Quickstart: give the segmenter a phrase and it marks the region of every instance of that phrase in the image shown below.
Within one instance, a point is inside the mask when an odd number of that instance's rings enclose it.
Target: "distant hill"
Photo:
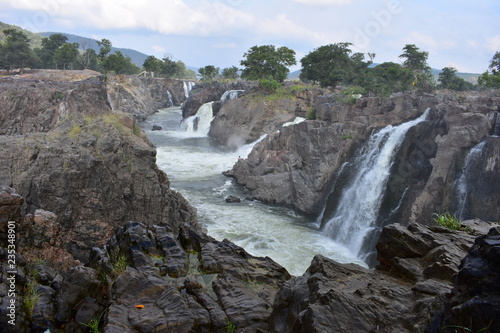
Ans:
[[[76,35],[64,33],[60,33],[68,38],[67,42],[72,43],[79,43],[81,48],[89,49],[88,48],[94,49],[97,52],[99,52],[99,46],[97,40]],[[148,55],[132,49],[112,47],[111,53],[116,53],[114,52],[119,51],[125,56],[131,58],[132,63],[136,64],[137,66],[142,67],[143,64]],[[44,37],[48,37],[58,32],[45,32],[38,34]]]
[[[41,41],[43,37],[39,34],[31,32],[22,28],[18,26],[9,24],[2,22],[0,22],[0,43],[4,41],[5,37],[2,31],[5,29],[12,29],[19,30],[25,33],[30,40],[30,46],[33,48],[42,46],[41,45]]]
[[[482,74],[472,73],[463,73],[457,72],[456,75],[474,84],[477,84],[478,77]],[[299,78],[301,71],[302,70],[299,70],[289,73],[288,78],[289,80],[297,79]],[[431,70],[433,75],[434,75],[437,82],[439,75],[442,71],[443,70],[441,70],[432,68]],[[380,64],[378,64],[374,63],[371,67],[375,67]]]

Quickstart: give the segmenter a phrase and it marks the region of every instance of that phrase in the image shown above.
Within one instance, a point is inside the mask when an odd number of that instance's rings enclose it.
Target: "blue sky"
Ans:
[[[375,62],[401,61],[398,57],[406,44],[414,44],[422,50],[429,52],[428,64],[437,69],[452,65],[461,72],[481,73],[486,70],[495,52],[500,50],[500,2],[496,0],[465,1],[461,0],[223,0],[215,1],[191,0],[0,0],[0,21],[17,25],[35,32],[65,32],[98,39],[107,38],[117,47],[131,48],[160,58],[167,54],[189,66],[199,67],[213,65],[222,68],[238,65],[244,54],[251,46],[272,44],[278,46],[286,46],[296,51],[298,64],[301,58],[321,45],[342,42],[351,42],[355,52],[376,52]],[[291,70],[300,69],[299,64]]]

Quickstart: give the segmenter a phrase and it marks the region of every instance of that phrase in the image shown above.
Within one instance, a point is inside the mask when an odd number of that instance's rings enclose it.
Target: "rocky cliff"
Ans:
[[[183,223],[192,223],[195,227],[195,211],[180,194],[170,189],[167,175],[158,169],[155,163],[156,150],[143,135],[134,118],[110,106],[105,83],[103,77],[92,77],[81,81],[55,81],[24,78],[0,80],[0,99],[6,102],[1,104],[0,139],[0,186],[13,187],[25,199],[22,208],[23,215],[32,214],[38,209],[54,212],[58,218],[54,235],[58,236],[53,242],[79,259],[86,260],[92,246],[101,245],[107,241],[115,228],[129,220],[167,225],[177,231]]]
[[[451,94],[433,95],[398,95],[386,100],[375,98],[360,98],[353,104],[336,102],[334,94],[315,98],[314,109],[318,120],[304,122],[273,133],[257,145],[246,160],[237,162],[228,174],[250,189],[253,197],[266,202],[290,206],[302,212],[318,216],[325,209],[326,216],[333,210],[343,183],[341,166],[350,161],[371,133],[387,125],[397,125],[417,117],[430,107],[429,119],[409,131],[402,144],[391,170],[381,214],[386,221],[407,223],[411,222],[428,223],[433,212],[456,211],[456,200],[457,194],[456,181],[460,176],[467,156],[471,149],[483,140],[488,139],[487,149],[477,168],[486,171],[482,174],[492,181],[498,176],[496,151],[497,139],[489,137],[499,111],[499,92],[486,92],[459,96]],[[471,210],[468,218],[479,217],[487,220],[498,219],[498,201],[500,193],[487,185],[487,181],[475,182],[477,188],[474,197],[483,200],[470,203]],[[399,206],[399,212],[389,217],[386,213]],[[252,113],[241,107],[240,112],[251,117]],[[489,193],[490,199],[479,193]],[[479,212],[478,205],[483,207],[483,213]]]

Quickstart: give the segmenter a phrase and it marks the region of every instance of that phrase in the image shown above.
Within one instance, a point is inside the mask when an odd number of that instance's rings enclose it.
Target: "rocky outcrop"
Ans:
[[[273,133],[256,145],[246,160],[237,162],[227,174],[248,188],[254,198],[270,203],[290,206],[304,213],[317,216],[324,211],[332,211],[345,180],[341,174],[341,166],[350,161],[372,131],[388,125],[397,125],[415,118],[431,107],[428,120],[411,129],[400,147],[392,168],[379,220],[389,223],[402,221],[409,222],[429,223],[432,214],[437,212],[456,211],[456,181],[460,174],[466,157],[471,148],[489,136],[498,110],[498,92],[486,92],[467,95],[420,95],[398,94],[384,101],[378,98],[360,98],[354,104],[338,103],[332,95],[319,96],[313,106],[318,120],[305,122],[281,129],[279,133]],[[499,192],[485,185],[493,183],[498,175],[496,159],[496,138],[490,138],[479,169],[490,170],[488,180],[480,183],[484,184],[477,197],[471,205],[471,209],[487,221],[497,213]],[[489,214],[479,214],[479,206]],[[491,199],[486,199],[486,193],[494,193]]]
[[[186,99],[184,93],[182,81],[157,78],[140,78],[135,76],[113,75],[109,75],[107,81],[108,81],[107,88],[110,98],[110,102],[113,109],[132,114],[138,120],[144,120],[150,115],[156,113],[158,109],[181,105]]]
[[[376,269],[366,269],[350,264],[340,264],[319,255],[314,258],[312,264],[303,276],[294,278],[286,282],[277,295],[270,323],[276,332],[424,332],[433,324],[435,316],[443,311],[445,302],[451,294],[452,289],[451,278],[457,272],[460,261],[474,242],[474,237],[464,232],[453,231],[442,228],[429,228],[416,224],[405,227],[396,224],[385,228],[378,244],[380,267]],[[479,230],[484,230],[485,224],[480,222]],[[478,223],[471,221],[465,224],[472,226]]]
[[[336,103],[331,96],[317,97],[315,107],[317,115],[322,120],[306,121],[299,124],[281,129],[278,133],[273,133],[256,145],[246,160],[237,162],[230,173],[239,182],[251,190],[254,198],[267,202],[294,207],[296,210],[309,214],[320,215],[340,167],[353,156],[354,152],[374,129],[386,124],[398,124],[417,117],[427,108],[438,102],[434,96],[414,96],[404,95],[385,101],[375,98],[360,99],[353,105]]]
[[[469,253],[462,261],[458,273],[454,278],[453,296],[447,305],[442,318],[437,318],[436,323],[445,328],[442,332],[453,332],[458,329],[473,332],[487,331],[485,332],[500,332],[500,228],[496,227],[490,230],[488,234],[478,238]]]
[[[18,256],[19,268],[16,277],[16,290],[27,290],[26,285],[33,285],[39,295],[29,312],[19,306],[15,326],[7,324],[8,317],[2,316],[0,322],[7,332],[43,331],[49,329],[56,331],[60,329],[71,332],[86,332],[86,325],[94,319],[105,332],[212,332],[237,330],[241,332],[266,332],[274,298],[281,285],[291,277],[285,269],[268,258],[253,257],[241,248],[226,240],[219,242],[187,226],[174,234],[170,228],[131,222],[118,229],[104,249],[94,247],[89,267],[77,266],[69,269],[67,273],[59,273],[44,263],[26,262],[22,256]],[[10,301],[6,296],[7,274],[2,274],[0,310],[4,313]],[[30,295],[25,291],[17,297],[16,302],[27,300]],[[7,270],[6,260],[2,260],[2,269]],[[2,259],[6,254],[5,249],[0,249]]]
[[[144,136],[133,118],[116,110],[112,111],[107,102],[104,82],[98,79],[91,79],[80,82],[40,82],[20,80],[0,80],[8,88],[1,92],[4,99],[11,95],[8,105],[9,112],[1,124],[0,130],[9,134],[31,134],[23,136],[0,135],[0,186],[14,187],[24,199],[22,214],[35,214],[38,209],[55,213],[58,226],[56,234],[63,235],[60,246],[78,259],[85,260],[91,248],[105,243],[116,227],[131,219],[141,222],[167,225],[177,231],[185,222],[197,227],[195,211],[180,194],[170,189],[167,175],[156,166],[156,150]],[[54,93],[61,90],[61,100],[56,102]]]
[[[184,119],[195,115],[200,107],[204,104],[210,102],[216,102],[214,106],[214,114],[216,114],[221,105],[220,101],[223,94],[229,90],[246,90],[256,85],[250,82],[244,82],[222,83],[215,81],[213,82],[205,82],[197,83],[192,89],[186,101],[182,106],[182,115]]]

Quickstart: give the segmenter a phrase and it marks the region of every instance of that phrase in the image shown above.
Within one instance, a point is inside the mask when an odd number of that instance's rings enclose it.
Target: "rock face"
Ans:
[[[94,247],[90,260],[90,267],[78,266],[72,268],[66,273],[58,273],[43,263],[27,264],[22,256],[18,256],[19,267],[16,282],[17,290],[25,290],[26,285],[33,284],[40,295],[29,314],[18,307],[16,326],[7,325],[8,316],[1,316],[0,323],[7,332],[43,331],[47,329],[57,331],[63,327],[65,332],[87,332],[85,325],[96,319],[104,332],[222,332],[236,329],[240,332],[265,332],[268,328],[268,322],[274,297],[281,286],[290,276],[285,269],[268,258],[252,257],[241,248],[226,240],[219,242],[189,227],[183,228],[176,234],[168,228],[131,222],[118,229],[104,249]],[[4,314],[10,300],[6,295],[8,270],[6,260],[2,261],[2,279],[0,308]],[[23,292],[17,298],[18,303],[30,296]],[[0,255],[4,258],[6,250],[0,248]]]
[[[432,96],[415,97],[411,96],[400,96],[388,101],[382,101],[377,98],[360,100],[354,105],[336,103],[328,96],[316,98],[315,110],[319,118],[324,120],[308,121],[284,128],[278,133],[273,133],[256,145],[247,160],[236,162],[231,173],[239,182],[250,189],[254,198],[267,202],[291,206],[300,211],[308,214],[319,215],[332,188],[337,173],[342,164],[350,159],[355,151],[367,137],[372,130],[384,124],[399,124],[420,115],[430,105],[437,103],[437,99]]]
[[[387,223],[406,221],[428,223],[434,212],[457,211],[457,196],[456,181],[460,175],[468,152],[483,139],[488,138],[498,110],[498,92],[486,92],[481,95],[420,95],[396,95],[386,101],[376,98],[360,98],[352,105],[336,102],[332,95],[319,96],[315,100],[314,108],[318,120],[305,122],[281,129],[279,133],[273,133],[256,145],[246,160],[237,162],[227,174],[251,190],[254,198],[266,202],[289,206],[304,213],[317,216],[325,211],[333,211],[344,184],[340,168],[354,157],[356,152],[367,139],[371,132],[387,125],[397,125],[417,117],[430,107],[429,119],[411,129],[400,147],[392,168],[379,218]],[[476,182],[475,186],[482,186],[478,191],[477,200],[470,204],[473,211],[486,220],[490,220],[497,215],[499,191],[487,186],[495,181],[498,176],[496,138],[490,138],[485,154],[477,168],[482,168],[488,176],[485,182]],[[478,213],[480,205],[489,215]],[[237,101],[242,108],[239,112],[246,115],[241,101]],[[224,114],[224,106],[216,119]],[[486,192],[492,195],[491,199],[486,198]],[[229,124],[224,131],[230,132]]]
[[[112,75],[108,77],[107,91],[110,97],[110,102],[113,109],[132,114],[138,120],[144,120],[150,115],[158,111],[158,109],[181,105],[186,99],[184,93],[182,81],[150,78],[141,78],[134,76]]]
[[[244,144],[248,144],[257,140],[264,134],[270,134],[281,128],[284,123],[292,121],[299,116],[305,118],[320,90],[316,89],[311,90],[303,89],[285,97],[275,99],[272,95],[267,97],[261,93],[257,95],[251,91],[245,93],[242,97],[228,101],[222,105],[211,124],[209,135],[221,144],[236,148]]]
[[[181,195],[170,189],[167,176],[155,164],[156,151],[150,142],[143,135],[134,120],[128,115],[111,109],[107,103],[104,81],[92,79],[81,82],[37,82],[19,79],[15,80],[0,80],[0,85],[5,85],[6,89],[0,90],[1,98],[10,102],[1,105],[8,110],[0,128],[4,134],[31,134],[23,136],[0,135],[0,186],[12,186],[25,199],[22,208],[22,215],[31,214],[40,209],[56,213],[59,226],[58,234],[64,235],[61,247],[74,255],[77,259],[85,260],[92,246],[103,245],[116,227],[131,219],[146,223],[151,222],[167,225],[176,231],[184,222],[196,226],[196,212]]]
[[[237,82],[228,84],[216,82],[202,82],[196,84],[192,89],[186,101],[182,106],[182,114],[184,119],[194,115],[202,105],[208,102],[219,102],[214,105],[214,114],[216,114],[219,109],[221,104],[220,101],[223,94],[229,90],[243,90],[251,88],[255,84],[246,82]]]
[[[451,278],[457,272],[460,261],[474,242],[474,237],[465,233],[441,228],[430,229],[416,223],[406,227],[397,224],[384,228],[378,245],[380,268],[368,270],[352,264],[340,264],[319,255],[314,258],[310,267],[304,275],[287,281],[281,289],[276,298],[270,324],[276,332],[424,332],[432,325],[435,317],[444,309],[444,302],[451,294],[452,287]]]
[[[460,265],[458,274],[454,276],[454,285],[453,296],[444,313],[444,320],[440,323],[442,327],[450,327],[448,331],[461,328],[468,331],[477,332],[489,328],[489,332],[500,332],[500,228],[496,227],[491,229],[488,234],[478,238],[469,253],[463,260]]]

